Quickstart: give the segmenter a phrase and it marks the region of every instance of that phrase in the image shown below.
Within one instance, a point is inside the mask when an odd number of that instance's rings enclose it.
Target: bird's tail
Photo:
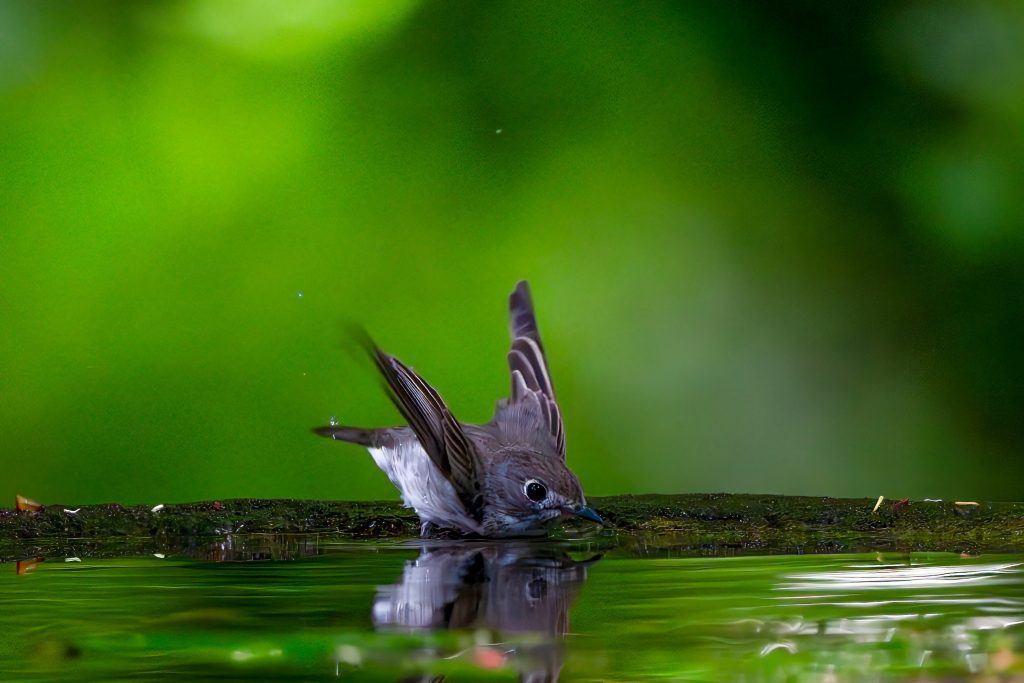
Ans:
[[[386,431],[379,429],[368,429],[356,427],[342,426],[326,426],[314,428],[313,432],[327,438],[344,441],[368,447],[375,447],[379,445],[381,432]]]

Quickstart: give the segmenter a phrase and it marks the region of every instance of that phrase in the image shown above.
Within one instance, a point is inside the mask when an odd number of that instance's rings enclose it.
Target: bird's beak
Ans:
[[[603,519],[592,509],[584,505],[577,505],[569,508],[569,509],[572,514],[587,520],[604,525]]]

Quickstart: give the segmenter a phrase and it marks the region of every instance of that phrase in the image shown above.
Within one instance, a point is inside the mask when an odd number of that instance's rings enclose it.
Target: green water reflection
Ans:
[[[589,542],[505,543],[432,542],[385,545],[333,544],[311,536],[265,542],[197,547],[192,556],[28,562],[0,566],[0,680],[265,680],[450,681],[493,680],[560,681],[715,680],[778,681],[1009,679],[1024,675],[1024,555],[889,554],[640,558],[613,548],[601,556]]]

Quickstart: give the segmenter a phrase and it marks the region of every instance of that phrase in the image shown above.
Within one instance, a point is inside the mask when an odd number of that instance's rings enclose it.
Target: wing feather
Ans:
[[[414,431],[425,451],[437,467],[451,482],[469,515],[479,523],[483,514],[483,503],[481,473],[476,450],[465,434],[461,425],[437,392],[413,370],[397,359],[383,352],[370,341],[370,351],[385,380],[390,398]]]
[[[509,298],[511,348],[508,354],[508,362],[512,382],[510,403],[515,404],[536,401],[540,411],[540,417],[545,423],[545,431],[558,455],[565,459],[565,441],[564,428],[535,316],[528,283],[521,280]],[[496,414],[496,421],[501,417]]]

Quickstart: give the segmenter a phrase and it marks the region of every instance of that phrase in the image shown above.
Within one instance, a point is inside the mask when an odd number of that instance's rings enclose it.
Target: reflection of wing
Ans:
[[[526,634],[543,635],[541,646],[513,648],[524,661],[518,663],[524,681],[556,681],[561,667],[561,656],[557,641],[568,629],[569,608],[586,578],[588,562],[575,562],[562,549],[527,543],[475,544],[424,547],[418,559],[406,563],[401,580],[396,584],[379,588],[373,608],[373,621],[378,628],[396,628],[418,630],[489,630],[503,638]]]
[[[461,555],[424,549],[420,557],[406,564],[401,580],[397,584],[379,587],[373,608],[373,621],[376,626],[393,626],[414,629],[448,628],[449,616],[449,607],[457,598],[461,568],[464,559]]]

